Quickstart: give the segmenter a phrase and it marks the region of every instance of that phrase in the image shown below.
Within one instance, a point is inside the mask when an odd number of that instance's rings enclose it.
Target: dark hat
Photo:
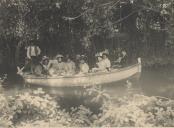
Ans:
[[[58,55],[57,53],[56,58],[63,58],[63,55],[59,54]]]
[[[73,60],[74,59],[73,55],[67,55],[65,58],[66,60],[69,59]]]
[[[85,55],[81,55],[80,58],[80,60],[87,60],[87,56]]]
[[[108,54],[106,53],[102,53],[102,57],[104,55],[108,56]]]

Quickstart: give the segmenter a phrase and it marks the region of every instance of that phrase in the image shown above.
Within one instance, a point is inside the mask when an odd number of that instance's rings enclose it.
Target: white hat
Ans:
[[[85,55],[81,55],[81,57],[87,57]]]
[[[45,60],[50,59],[46,56],[43,56],[42,59],[43,60]]]
[[[126,51],[122,51],[123,56],[126,56],[127,55]]]
[[[100,52],[101,53],[97,53],[96,52],[95,57],[102,57],[102,53]]]
[[[110,50],[106,49],[105,50],[101,52],[101,54],[105,54],[109,55],[109,51]]]
[[[82,55],[78,54],[77,53],[76,58],[80,58],[81,56]]]

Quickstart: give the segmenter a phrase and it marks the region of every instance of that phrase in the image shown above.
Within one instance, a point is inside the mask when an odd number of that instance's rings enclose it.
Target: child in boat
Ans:
[[[105,63],[103,60],[102,55],[102,53],[98,53],[96,54],[97,60],[96,67],[94,68],[92,68],[92,72],[103,71],[105,71],[106,70]]]
[[[88,73],[89,69],[89,67],[87,63],[85,61],[85,56],[83,54],[80,59],[80,63],[79,66],[80,70],[79,74],[84,74]]]
[[[74,61],[72,61],[72,57],[70,57],[69,54],[66,58],[65,67],[65,71],[67,75],[71,75],[75,74],[76,70],[76,66]]]
[[[108,57],[108,54],[104,53],[103,52],[102,56],[105,69],[107,69],[109,71],[111,67],[111,63]]]

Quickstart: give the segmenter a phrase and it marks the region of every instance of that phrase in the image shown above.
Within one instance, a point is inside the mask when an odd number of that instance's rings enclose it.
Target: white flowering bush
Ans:
[[[91,126],[93,122],[93,120],[97,119],[95,115],[95,114],[92,113],[89,108],[86,107],[82,105],[81,105],[77,108],[71,108],[72,112],[70,113],[72,120],[72,126],[77,126],[78,123],[78,126],[84,126],[82,127],[87,126]]]
[[[161,98],[158,98],[158,97],[153,101],[155,102],[151,102],[145,106],[144,106],[143,110],[147,113],[151,113],[149,114],[153,115],[154,124],[155,126],[166,127],[174,127],[174,101],[169,99],[159,97]]]
[[[0,127],[4,127],[4,128],[12,125],[12,122],[10,121],[11,119],[11,115],[9,114],[10,112],[9,105],[7,100],[3,94],[0,94]]]
[[[31,125],[36,126],[41,125],[37,123],[39,122],[42,122],[46,124],[49,124],[51,121],[53,125],[53,122],[58,122],[63,125],[68,125],[70,124],[68,120],[69,118],[70,120],[69,114],[62,110],[60,110],[59,106],[56,101],[52,97],[45,93],[42,89],[39,89],[35,91],[29,93],[27,92],[20,94],[18,94],[15,96],[14,97],[10,96],[7,98],[6,99],[4,95],[0,95],[0,127],[1,125],[6,126],[22,126],[20,127],[27,125],[25,126]]]
[[[101,126],[108,127],[144,127],[161,126],[170,127],[174,126],[174,101],[170,99],[159,97],[150,97],[138,94],[129,93],[130,95],[118,98],[112,98],[104,91],[99,87],[95,87],[91,88],[86,88],[85,96],[91,97],[90,103],[99,104],[100,107],[98,107],[99,111],[98,113],[91,111],[91,109],[84,105],[80,105],[80,103],[78,107],[73,107],[68,111],[62,109],[58,102],[54,98],[47,94],[41,89],[30,92],[21,93],[14,96],[5,97],[3,94],[0,94],[0,127],[6,128],[7,127],[27,128],[50,127],[66,127],[64,126],[82,127],[87,126],[85,127],[93,126],[97,127]]]
[[[150,97],[138,94],[133,94],[135,95],[130,95],[120,98],[114,99],[117,100],[116,105],[112,102],[105,102],[101,108],[102,112],[98,116],[98,120],[95,120],[93,124],[95,126],[99,126],[118,127],[123,127],[121,126],[128,127],[147,127],[158,126],[163,127],[161,126],[169,127],[174,126],[174,101],[166,98],[160,97]]]
[[[145,127],[153,126],[153,123],[150,122],[151,119],[153,119],[153,115],[145,112],[141,107],[149,103],[152,99],[145,96],[139,95],[135,95],[132,97],[126,97],[118,99],[118,103],[120,104],[107,103],[103,104],[102,109],[103,111],[100,115],[99,113],[99,118],[93,123],[97,126],[109,126],[119,127],[123,126],[126,127],[131,126],[142,127],[147,126]]]
[[[12,108],[13,114],[13,119],[12,119],[14,123],[20,123],[20,121],[33,121],[38,120],[51,118],[55,116],[57,109],[59,107],[57,104],[49,95],[42,91],[42,89],[38,89],[38,90],[31,92],[33,93],[28,93],[26,92],[22,94],[19,94],[14,97],[10,97],[9,99],[9,103],[11,110]]]

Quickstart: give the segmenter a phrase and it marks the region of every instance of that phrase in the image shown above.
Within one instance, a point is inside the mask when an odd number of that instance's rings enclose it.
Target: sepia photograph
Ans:
[[[48,128],[71,127],[174,127],[174,0],[0,0],[0,128]]]

